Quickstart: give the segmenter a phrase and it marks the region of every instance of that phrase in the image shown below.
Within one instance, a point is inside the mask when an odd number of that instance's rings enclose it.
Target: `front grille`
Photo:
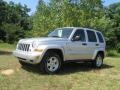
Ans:
[[[19,43],[18,46],[18,50],[27,51],[29,51],[30,45],[31,44],[27,44]]]

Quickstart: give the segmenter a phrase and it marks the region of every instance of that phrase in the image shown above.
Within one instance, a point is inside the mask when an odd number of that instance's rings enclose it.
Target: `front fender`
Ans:
[[[64,47],[59,45],[41,45],[37,48],[40,49],[38,48],[43,49],[41,59],[42,59],[46,52],[51,49],[58,49],[62,51],[63,55],[63,59],[64,59],[64,55],[65,51],[64,52]]]

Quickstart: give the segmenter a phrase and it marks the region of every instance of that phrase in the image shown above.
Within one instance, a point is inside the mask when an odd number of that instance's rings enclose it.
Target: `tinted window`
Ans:
[[[97,32],[97,37],[98,35],[99,42],[103,43],[104,41],[102,36],[101,33]]]
[[[88,41],[91,42],[97,42],[96,36],[94,31],[87,30],[88,37]]]
[[[73,37],[74,39],[76,36],[80,36],[79,37],[78,41],[84,41],[82,42],[86,41],[85,37],[85,33],[84,30],[80,29],[76,31]]]

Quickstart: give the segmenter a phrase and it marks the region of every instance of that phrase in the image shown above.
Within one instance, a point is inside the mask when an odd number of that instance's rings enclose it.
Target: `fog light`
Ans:
[[[40,59],[39,58],[39,56],[36,56],[36,60]]]

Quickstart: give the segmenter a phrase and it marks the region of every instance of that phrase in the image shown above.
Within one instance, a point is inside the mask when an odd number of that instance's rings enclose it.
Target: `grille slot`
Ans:
[[[30,45],[31,44],[27,44],[19,43],[18,46],[18,50],[27,51],[29,51]]]

